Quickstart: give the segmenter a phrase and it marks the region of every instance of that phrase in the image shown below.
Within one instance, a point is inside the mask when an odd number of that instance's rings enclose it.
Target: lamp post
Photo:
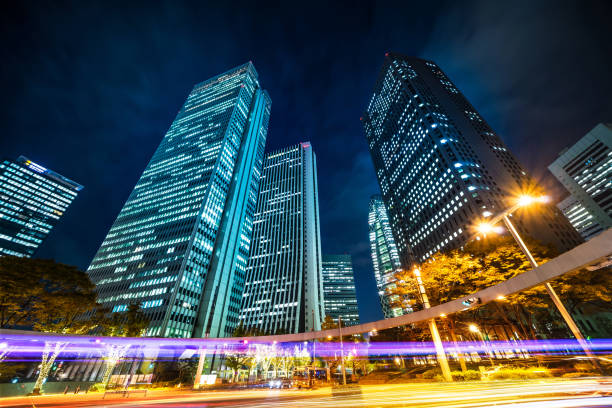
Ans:
[[[341,353],[341,368],[343,380],[343,385],[346,386],[346,374],[343,349],[342,327],[342,322],[340,317],[338,317],[339,333],[340,337]]]
[[[444,377],[446,381],[451,382],[453,381],[443,345],[434,318],[433,318],[428,321],[429,327],[437,354],[437,359],[439,363]],[[429,310],[430,304],[421,277],[420,269],[415,268],[413,272],[416,278],[424,308]]]
[[[523,195],[518,200],[516,204],[508,209],[492,218],[489,222],[481,223],[478,227],[479,232],[485,234],[494,230],[494,225],[500,221],[503,221],[523,253],[527,258],[534,269],[539,266],[509,218],[510,215],[519,208],[529,205],[535,202],[544,203],[548,201],[548,197],[544,196],[538,197],[534,197]],[[559,312],[588,357],[598,366],[596,358],[590,349],[579,328],[570,314],[567,310],[556,292],[547,281],[544,285],[555,306]]]

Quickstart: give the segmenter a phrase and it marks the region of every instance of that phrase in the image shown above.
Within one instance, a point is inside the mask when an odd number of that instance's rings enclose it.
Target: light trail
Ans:
[[[434,383],[379,385],[358,386],[356,395],[334,396],[330,387],[313,390],[255,390],[202,392],[152,391],[151,396],[146,398],[138,397],[127,399],[101,400],[101,394],[76,396],[45,396],[32,399],[36,406],[53,407],[67,406],[74,407],[89,407],[100,406],[122,408],[147,406],[172,407],[214,407],[225,406],[259,408],[272,406],[277,407],[327,408],[356,407],[445,407],[449,408],[488,407],[501,407],[524,408],[540,407],[562,408],[604,406],[612,406],[612,383],[608,377],[607,383],[590,379],[556,379],[521,381],[505,381],[499,382],[489,381],[465,383]],[[27,398],[8,398],[0,401],[0,407],[32,408]]]
[[[0,333],[0,342],[3,350],[8,351],[7,361],[29,361],[39,358],[44,350],[45,344],[57,342],[68,343],[62,353],[63,358],[82,361],[95,360],[104,356],[114,347],[130,345],[123,358],[141,357],[153,351],[159,360],[172,359],[183,353],[197,354],[199,349],[204,349],[209,354],[245,353],[259,345],[266,345],[271,354],[292,350],[296,347],[303,348],[312,354],[313,342],[302,342],[280,343],[257,341],[247,342],[228,339],[223,341],[202,339],[118,338],[102,338],[95,336],[42,336],[35,334]],[[557,356],[581,354],[582,348],[581,344],[574,339],[550,339],[546,340],[449,342],[444,342],[444,346],[448,354],[489,354],[493,351],[501,358],[509,359],[518,357],[525,353]],[[379,357],[398,356],[411,357],[432,355],[436,353],[433,342],[355,342],[344,341],[345,352],[356,356]],[[315,348],[317,357],[337,356],[342,351],[339,342],[317,342]],[[595,339],[588,342],[594,353],[604,355],[612,353],[612,339]]]

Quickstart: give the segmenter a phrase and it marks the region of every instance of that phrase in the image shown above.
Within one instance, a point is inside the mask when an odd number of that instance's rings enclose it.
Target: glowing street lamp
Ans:
[[[499,221],[503,221],[507,228],[534,269],[538,267],[538,264],[534,258],[511,221],[510,222],[509,216],[518,209],[536,203],[546,203],[550,201],[549,197],[544,195],[535,197],[528,195],[521,195],[517,200],[515,205],[504,211],[486,222],[479,223],[476,227],[477,231],[485,236],[487,232],[497,232],[494,227]],[[591,358],[595,365],[597,365],[596,359],[585,340],[579,328],[567,310],[556,292],[548,281],[544,285],[555,306],[579,343],[587,356]]]

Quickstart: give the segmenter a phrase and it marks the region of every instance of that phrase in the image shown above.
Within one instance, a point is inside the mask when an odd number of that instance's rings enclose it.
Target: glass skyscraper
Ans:
[[[322,260],[322,271],[324,294],[325,315],[331,317],[336,321],[341,318],[343,326],[347,326],[359,324],[359,316],[354,277],[351,255],[323,255]]]
[[[406,268],[417,262],[423,261],[436,252],[461,247],[473,234],[472,225],[489,214],[497,214],[511,205],[511,199],[536,187],[534,181],[498,136],[435,63],[421,59],[388,53],[362,121],[402,265]],[[516,211],[513,218],[519,232],[564,251],[583,241],[554,205],[542,205],[536,209]]]
[[[251,239],[254,213],[266,138],[271,102],[266,92],[261,89],[255,67],[249,62],[195,86],[158,147],[90,265],[88,272],[96,284],[100,302],[115,312],[126,310],[130,303],[139,303],[151,321],[146,334],[170,337],[222,337],[231,335],[237,323]]]
[[[393,236],[387,213],[382,197],[379,195],[375,195],[370,198],[368,223],[369,229],[369,236],[374,273],[380,299],[381,305],[385,318],[395,317],[403,314],[403,308],[397,306],[397,297],[389,294],[388,290],[392,288],[394,280],[393,274],[402,268],[401,266],[397,249]]]
[[[253,227],[253,236],[248,265],[240,319],[244,327],[257,328],[269,333],[295,333],[320,329],[324,312],[318,196],[316,157],[310,144],[307,142],[268,153],[265,158]]]
[[[0,255],[11,255],[21,257],[31,257],[56,224],[83,187],[61,175],[29,160],[21,155],[17,160],[3,160],[0,164]]]
[[[558,205],[570,222],[586,240],[606,229],[612,227],[612,124],[599,124],[572,146],[562,152],[559,156],[549,167],[553,175],[564,185],[571,195],[560,203]]]

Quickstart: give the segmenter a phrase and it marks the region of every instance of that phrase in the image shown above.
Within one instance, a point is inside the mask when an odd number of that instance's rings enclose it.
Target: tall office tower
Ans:
[[[462,246],[473,234],[472,225],[489,214],[496,214],[509,207],[520,194],[534,189],[535,183],[497,135],[434,62],[395,54],[387,54],[370,102],[362,119],[367,139],[402,265],[407,268],[414,262],[421,262],[434,253]],[[538,205],[538,208],[523,209],[514,213],[513,219],[519,232],[564,251],[583,241],[554,205]]]
[[[331,317],[336,321],[341,318],[343,326],[355,325],[359,324],[359,316],[354,277],[351,255],[323,255],[322,260],[322,270],[324,297],[325,315]]]
[[[231,335],[237,324],[252,230],[252,219],[255,208],[268,124],[271,102],[266,92],[261,89],[255,67],[249,62],[195,86],[158,147],[90,265],[88,272],[96,284],[100,302],[115,311],[124,311],[130,303],[140,303],[150,321],[146,335],[173,337],[221,337]]]
[[[612,124],[599,124],[571,147],[563,151],[559,156],[549,167],[554,176],[564,185],[571,195],[560,203],[558,205],[570,222],[586,240],[606,229],[612,227]]]
[[[369,227],[369,236],[371,248],[371,253],[377,287],[381,305],[385,318],[394,317],[404,314],[404,308],[397,306],[397,297],[390,294],[389,291],[393,288],[394,282],[394,273],[401,269],[401,266],[396,245],[393,236],[386,209],[381,195],[375,195],[370,198],[368,223]]]
[[[20,155],[16,161],[6,160],[0,162],[0,255],[11,255],[21,257],[31,257],[56,224],[83,187],[63,176],[41,166]]]
[[[320,237],[316,157],[309,141],[269,153],[264,161],[261,183],[253,227],[253,236],[247,269],[247,275],[242,301],[241,322],[246,327],[256,328],[271,333],[294,333],[315,330],[319,330],[324,311],[321,263]]]

